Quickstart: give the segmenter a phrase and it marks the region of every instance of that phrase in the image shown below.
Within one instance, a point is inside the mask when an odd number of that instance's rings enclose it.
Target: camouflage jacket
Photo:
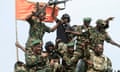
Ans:
[[[48,58],[45,58],[40,55],[36,55],[32,54],[30,55],[26,55],[26,65],[28,69],[29,72],[44,72],[44,70],[46,66],[48,63]]]
[[[32,41],[38,39],[42,40],[42,38],[45,32],[50,32],[50,28],[45,25],[45,24],[41,22],[37,22],[37,20],[35,18],[34,20],[31,18],[30,18],[26,21],[28,21],[30,25],[29,36],[28,40],[27,41],[26,46],[29,47],[30,46]]]
[[[77,36],[76,50],[76,52],[79,52],[81,54],[79,55],[82,59],[85,55],[86,56],[87,52],[87,48],[88,50],[91,46],[88,44],[87,43],[86,48],[84,48],[80,45],[83,43],[89,42],[89,40],[90,32],[89,34],[90,30],[94,29],[93,28],[92,26],[87,27],[84,25],[80,25],[79,27],[78,25],[76,31],[80,33],[81,34]]]
[[[89,30],[93,29],[93,27],[91,26],[87,27],[83,25],[79,26],[78,26],[76,30],[81,34],[77,37],[78,43],[80,43],[84,41],[88,38],[89,38]]]
[[[75,70],[76,65],[76,61],[77,59],[76,58],[78,57],[74,57],[77,55],[74,56],[74,53],[72,54],[65,53],[63,57],[63,65],[66,71],[64,72],[74,72]]]
[[[102,45],[104,42],[105,41],[110,42],[111,40],[110,36],[108,35],[106,31],[99,32],[96,28],[89,30],[90,35],[89,38],[90,44],[92,49],[93,47],[94,49],[95,44],[101,43]]]
[[[107,72],[109,69],[109,71],[112,70],[112,65],[111,61],[108,57],[104,55],[98,56],[95,55],[94,52],[91,52],[91,60],[93,63],[93,65],[91,67],[90,65],[87,71],[88,72]]]

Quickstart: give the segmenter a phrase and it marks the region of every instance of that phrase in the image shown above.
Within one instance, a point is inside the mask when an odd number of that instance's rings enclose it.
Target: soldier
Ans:
[[[79,60],[76,67],[76,71],[74,72],[112,72],[112,65],[110,60],[107,56],[103,55],[103,45],[101,44],[96,44],[95,49],[94,47],[94,51],[90,49],[89,51],[90,53],[90,59],[85,59],[87,60],[81,59]]]
[[[107,42],[112,44],[113,45],[120,47],[120,45],[113,41],[105,30],[106,28],[105,29],[106,24],[107,24],[105,20],[99,19],[98,19],[96,23],[97,24],[96,27],[90,30],[89,31],[90,34],[89,39],[91,47],[92,48],[94,48],[96,42],[97,43],[102,43],[103,45],[104,41],[108,41]]]
[[[60,39],[62,41],[60,42],[68,43],[69,42],[68,35],[65,31],[71,29],[71,27],[69,23],[70,23],[70,16],[67,14],[63,14],[60,21],[58,18],[56,21],[56,23],[60,23],[59,27],[57,29],[57,38],[55,39]]]
[[[69,23],[70,23],[71,20],[69,14],[66,14],[66,13],[62,15],[61,20],[57,19],[56,22],[56,23],[60,23],[59,27],[57,29],[57,33],[56,42],[56,46],[59,52],[59,53],[64,54],[67,48],[67,43],[69,43],[72,39],[72,35],[70,34],[74,33],[74,32],[72,28]]]
[[[60,60],[60,64],[62,64],[62,57],[63,55],[58,48],[56,48],[54,44],[50,41],[48,41],[47,43],[46,41],[45,47],[47,54],[48,52],[48,57],[54,54],[57,54],[58,55]]]
[[[29,72],[42,72],[46,71],[44,70],[46,66],[46,65],[48,62],[48,57],[46,57],[42,55],[41,54],[42,50],[42,46],[43,44],[41,40],[34,40],[31,45],[31,49],[32,51],[28,53],[25,53],[26,66],[28,71]],[[19,44],[16,46],[18,46],[23,47],[19,45]],[[29,51],[24,51],[27,52]]]
[[[29,71],[30,72],[35,72],[33,71],[38,72],[43,72],[46,70],[44,70],[46,66],[46,65],[48,62],[48,58],[47,57],[43,57],[41,54],[42,48],[42,41],[40,40],[34,40],[32,43],[32,52],[34,52],[30,55],[31,54],[26,54],[26,64]]]
[[[33,40],[37,40],[38,39],[42,40],[43,36],[45,32],[52,32],[58,27],[60,23],[57,23],[54,27],[50,28],[46,26],[43,22],[43,21],[45,18],[46,13],[45,12],[45,8],[44,7],[40,8],[41,9],[37,12],[32,12],[34,13],[27,18],[26,17],[26,21],[30,24],[29,36],[26,44],[26,48],[29,49],[31,44]],[[38,12],[39,12],[39,13],[38,14]]]
[[[83,20],[83,25],[78,26],[77,31],[79,32],[79,36],[77,37],[78,43],[79,44],[84,42],[85,40],[86,42],[89,37],[89,30],[93,28],[94,27],[90,26],[91,20],[93,20],[89,17],[85,17]]]
[[[85,17],[83,20],[83,25],[77,26],[76,31],[78,32],[77,39],[77,44],[76,51],[74,52],[80,53],[79,56],[79,60],[77,64],[76,72],[86,72],[86,68],[87,68],[85,60],[89,58],[89,30],[93,29],[92,25],[91,27],[90,24],[92,19],[89,17]]]
[[[109,58],[103,54],[103,51],[104,49],[102,44],[96,44],[95,49],[94,47],[94,51],[90,50],[91,55],[90,56],[90,60],[87,61],[88,65],[88,69],[87,72],[112,72],[112,64]]]
[[[78,60],[79,59],[75,59],[78,58],[74,56],[76,56],[76,53],[74,53],[74,43],[73,42],[69,42],[67,45],[67,52],[64,53],[63,60],[63,65],[66,71],[64,72],[74,72],[75,70],[76,64]]]
[[[46,42],[45,46],[46,52],[47,50],[48,56],[49,56],[53,54],[58,54],[61,58],[61,55],[57,49],[56,47],[55,49],[55,45],[50,41]]]
[[[77,43],[76,50],[77,51],[81,51],[80,48],[81,43],[88,42],[89,42],[89,30],[93,28],[91,25],[90,27],[91,19],[90,17],[85,17],[83,20],[83,25],[82,25],[75,27],[74,31],[75,30],[74,32],[70,32],[75,35],[76,35],[77,39],[76,37],[77,42],[76,45]]]

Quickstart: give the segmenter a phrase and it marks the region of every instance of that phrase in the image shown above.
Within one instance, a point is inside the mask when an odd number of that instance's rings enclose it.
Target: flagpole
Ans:
[[[17,22],[16,13],[15,15],[15,25],[16,37],[16,43],[18,40],[18,33]],[[19,61],[19,58],[18,47],[16,47],[16,60]],[[16,12],[16,0],[15,2],[15,14]]]
[[[18,40],[18,32],[17,28],[18,30],[17,25],[17,20],[16,19],[15,24],[16,36],[16,43]],[[18,47],[16,47],[16,60],[19,61],[19,56],[18,51]]]

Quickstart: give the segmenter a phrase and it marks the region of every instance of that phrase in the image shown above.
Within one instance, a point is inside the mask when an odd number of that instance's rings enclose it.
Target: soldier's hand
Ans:
[[[93,66],[93,62],[89,60],[85,61],[89,64],[87,65]]]
[[[19,48],[25,52],[25,48],[20,45],[18,41],[17,40],[15,44],[17,48]]]
[[[62,25],[64,22],[65,21],[61,19],[60,21]]]
[[[59,25],[64,23],[65,22],[61,19],[62,20],[56,19],[55,20],[58,25],[59,23]]]
[[[15,44],[17,46],[15,47],[21,48],[21,46],[17,40]]]
[[[110,17],[106,20],[110,21],[108,20],[113,20],[114,18],[115,17]]]

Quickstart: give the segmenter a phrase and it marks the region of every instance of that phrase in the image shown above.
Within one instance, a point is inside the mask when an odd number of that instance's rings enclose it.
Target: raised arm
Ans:
[[[107,25],[103,28],[109,28],[109,22],[113,20],[114,18],[115,17],[110,17],[105,20],[106,24]]]
[[[106,32],[106,41],[113,45],[114,45],[120,48],[120,44],[117,43],[110,38],[110,37]]]
[[[50,29],[51,33],[52,32],[57,29],[57,27],[61,24],[62,24],[63,21],[58,19],[59,18],[54,17],[55,21],[56,21],[56,25],[51,28]]]
[[[20,45],[18,41],[17,40],[15,44],[16,46],[17,47],[21,49],[21,50],[25,52],[25,48],[24,47]]]
[[[117,43],[112,40],[111,39],[109,43],[111,43],[111,44],[116,46],[120,48],[120,44]]]

